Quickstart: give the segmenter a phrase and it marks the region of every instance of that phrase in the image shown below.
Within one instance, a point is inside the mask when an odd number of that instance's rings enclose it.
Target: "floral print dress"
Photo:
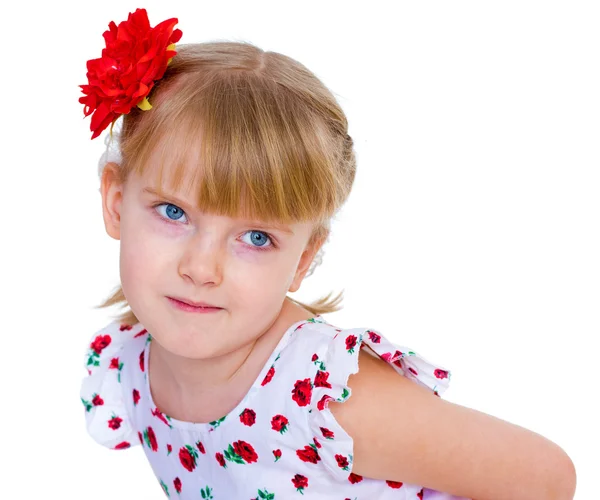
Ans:
[[[460,498],[414,484],[373,479],[353,473],[353,440],[337,422],[328,408],[328,401],[344,402],[351,394],[347,382],[350,375],[357,372],[359,350],[367,346],[398,372],[440,396],[448,387],[450,371],[432,364],[409,348],[393,344],[377,331],[365,328],[338,329],[318,315],[312,319],[296,322],[288,328],[249,391],[235,409],[218,420],[208,423],[195,423],[176,420],[160,411],[152,401],[149,385],[147,359],[153,338],[140,323],[130,326],[113,322],[94,334],[85,357],[87,373],[80,388],[88,431],[97,442],[112,449],[122,450],[138,444],[142,446],[164,494],[171,499],[260,500],[315,499],[363,500],[378,499],[448,500]]]

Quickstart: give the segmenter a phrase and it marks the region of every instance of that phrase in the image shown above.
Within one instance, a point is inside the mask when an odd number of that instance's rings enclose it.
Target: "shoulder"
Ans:
[[[353,443],[353,473],[373,478],[392,480],[421,485],[431,489],[468,498],[516,498],[527,484],[532,498],[544,497],[552,487],[558,492],[569,488],[570,461],[558,446],[538,434],[478,411],[443,400],[427,388],[404,376],[400,376],[387,362],[362,350],[359,356],[360,370],[349,378],[348,386],[352,396],[342,403],[334,401],[328,406],[337,423],[351,436]]]

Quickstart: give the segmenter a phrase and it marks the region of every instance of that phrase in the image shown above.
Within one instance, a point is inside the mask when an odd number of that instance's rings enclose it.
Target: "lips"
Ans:
[[[197,302],[182,298],[178,297],[169,297],[172,298],[172,299],[194,307],[213,308],[221,309],[220,307],[204,302]]]

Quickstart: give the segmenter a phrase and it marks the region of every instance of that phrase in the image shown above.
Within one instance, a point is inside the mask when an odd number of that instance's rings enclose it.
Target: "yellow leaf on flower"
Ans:
[[[152,107],[148,100],[147,96],[146,98],[137,105],[138,108],[145,111],[150,110]]]

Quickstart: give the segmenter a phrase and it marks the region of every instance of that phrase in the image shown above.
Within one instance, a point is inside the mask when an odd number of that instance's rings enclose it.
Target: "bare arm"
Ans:
[[[354,459],[353,472],[371,478],[392,480],[422,485],[428,488],[478,500],[572,500],[575,490],[576,476],[573,463],[561,448],[541,435],[478,411],[448,402],[434,395],[431,391],[400,375],[385,362],[361,351],[359,359],[359,372],[350,377],[349,384],[353,395],[344,403],[330,403],[329,407],[334,416],[354,440]]]

